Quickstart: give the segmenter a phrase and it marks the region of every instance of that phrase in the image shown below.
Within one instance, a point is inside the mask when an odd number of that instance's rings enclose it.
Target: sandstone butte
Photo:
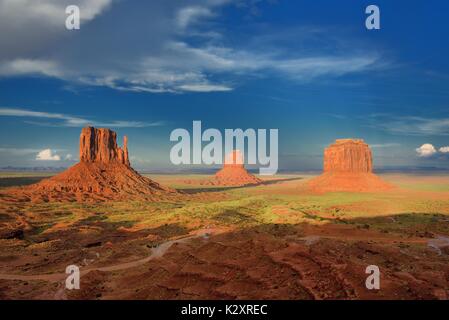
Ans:
[[[308,185],[311,190],[318,192],[336,192],[340,191],[357,192],[370,192],[385,191],[391,189],[393,186],[384,181],[373,173],[373,160],[372,153],[368,145],[361,139],[337,139],[333,144],[324,149],[323,174],[309,181]]]
[[[16,201],[31,201],[36,202],[45,201],[76,201],[83,202],[117,200],[121,201],[130,200],[143,200],[156,201],[177,194],[174,190],[164,187],[148,178],[142,176],[131,167],[129,159],[127,144],[127,139],[125,135],[123,148],[118,146],[116,132],[105,128],[98,129],[91,127],[82,128],[80,139],[80,162],[59,174],[33,185],[8,190],[2,197],[9,197]]]
[[[223,168],[216,173],[214,179],[210,181],[212,185],[233,186],[253,185],[261,183],[262,181],[247,171],[244,166],[244,158],[242,153],[238,150],[234,150],[229,154],[225,158]]]

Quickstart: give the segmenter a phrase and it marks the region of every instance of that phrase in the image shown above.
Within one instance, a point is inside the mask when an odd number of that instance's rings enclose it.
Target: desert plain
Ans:
[[[159,201],[140,200],[92,202],[62,201],[22,202],[0,197],[0,223],[4,230],[11,230],[0,238],[0,299],[449,299],[449,174],[384,174],[379,177],[395,187],[381,192],[313,192],[307,186],[313,175],[293,174],[262,177],[259,185],[225,187],[201,184],[209,175],[164,175],[150,174],[150,179],[179,192],[176,196]],[[0,190],[13,186],[35,183],[44,178],[35,173],[1,173]],[[67,265],[78,265],[81,270],[80,290],[66,290],[65,285]],[[365,285],[367,265],[377,265],[381,271],[380,290],[368,290]]]

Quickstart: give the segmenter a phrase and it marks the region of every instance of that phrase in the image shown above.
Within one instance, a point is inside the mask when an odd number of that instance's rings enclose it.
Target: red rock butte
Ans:
[[[253,185],[261,183],[262,181],[247,171],[244,166],[244,158],[242,153],[238,150],[234,150],[229,154],[225,157],[224,165],[223,168],[216,173],[212,184],[218,185],[229,186],[234,186]]]
[[[225,158],[223,168],[216,173],[212,179],[200,180],[185,180],[184,182],[188,184],[210,185],[213,186],[237,186],[256,185],[261,183],[262,181],[247,171],[244,166],[244,157],[242,153],[238,150],[234,150],[228,154]]]
[[[323,174],[309,181],[308,185],[311,190],[319,192],[336,192],[340,191],[357,192],[368,192],[385,191],[391,189],[391,185],[385,182],[373,173],[373,160],[372,153],[368,145],[361,139],[337,139],[334,144],[324,149]]]
[[[372,163],[372,154],[368,145],[362,139],[337,139],[334,144],[325,149],[324,154],[324,172],[372,172],[373,168]]]
[[[111,130],[102,128],[98,129],[91,127],[82,128],[80,139],[80,162],[90,162],[105,163],[117,162],[130,167],[127,145],[127,138],[125,135],[123,149],[118,147],[116,133]]]
[[[115,200],[119,201],[134,200],[142,200],[157,201],[178,193],[174,190],[164,187],[148,178],[142,176],[131,167],[129,159],[127,144],[127,137],[124,137],[124,144],[123,149],[117,145],[115,132],[109,129],[98,129],[91,127],[82,128],[80,139],[80,162],[60,174],[33,185],[9,190],[8,194],[18,201],[76,201],[83,202]]]

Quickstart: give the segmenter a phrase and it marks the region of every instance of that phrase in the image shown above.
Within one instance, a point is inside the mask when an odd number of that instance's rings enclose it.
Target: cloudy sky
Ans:
[[[430,167],[449,168],[449,19],[449,3],[444,0],[408,2],[407,6],[398,1],[375,1],[381,11],[381,30],[369,31],[365,28],[365,9],[372,1],[207,0],[137,1],[124,0],[0,0],[0,134],[0,166],[69,166],[77,160],[79,128],[88,125],[111,128],[129,136],[133,164],[140,169],[157,170],[169,168],[170,132],[176,128],[191,128],[193,120],[201,120],[204,128],[279,128],[281,170],[308,170],[321,168],[323,148],[337,138],[353,137],[365,139],[373,148],[376,168],[403,167]],[[81,12],[81,30],[65,29],[66,5],[79,5]]]

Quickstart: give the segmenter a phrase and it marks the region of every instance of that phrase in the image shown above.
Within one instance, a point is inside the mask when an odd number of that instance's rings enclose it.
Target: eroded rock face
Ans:
[[[324,172],[341,172],[364,173],[372,172],[373,168],[371,151],[368,145],[361,139],[337,139],[335,143],[326,148],[324,152]]]
[[[82,129],[80,137],[80,162],[97,162],[106,164],[116,162],[130,166],[127,145],[127,138],[125,135],[123,149],[118,146],[116,141],[117,137],[115,132],[109,129],[102,128],[98,129],[91,127],[87,127]]]

